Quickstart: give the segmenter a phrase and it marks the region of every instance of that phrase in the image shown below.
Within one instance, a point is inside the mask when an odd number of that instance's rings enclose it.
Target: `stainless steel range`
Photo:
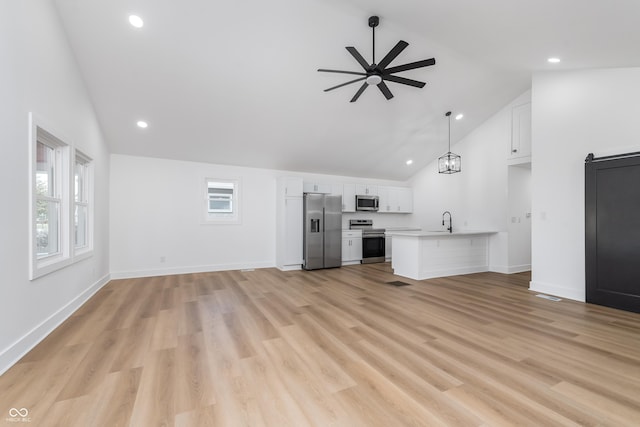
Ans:
[[[385,262],[385,229],[373,228],[373,220],[367,219],[353,219],[349,221],[349,229],[362,229],[362,263],[372,263]]]

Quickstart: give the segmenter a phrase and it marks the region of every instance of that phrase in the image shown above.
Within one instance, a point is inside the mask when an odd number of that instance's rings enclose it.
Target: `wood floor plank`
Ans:
[[[298,325],[292,325],[280,329],[280,333],[287,343],[301,359],[308,370],[312,373],[323,388],[329,393],[333,393],[357,385],[357,383],[334,361],[318,346],[309,337]]]
[[[149,354],[143,370],[130,421],[131,426],[173,426],[175,422],[176,392],[176,360],[175,349],[162,349]]]
[[[0,413],[7,414],[11,408],[28,408],[33,425],[60,426],[296,426],[509,426],[513,425],[612,426],[640,425],[640,314],[566,300],[555,302],[538,298],[528,288],[530,274],[482,273],[420,281],[396,277],[387,263],[311,271],[281,271],[272,268],[249,271],[226,271],[111,281],[13,367],[0,377]],[[394,287],[387,282],[403,280],[410,286]]]
[[[187,412],[196,410],[202,407],[207,407],[216,403],[215,396],[212,385],[213,377],[210,372],[208,362],[206,350],[202,333],[183,335],[179,337],[177,347],[175,351],[176,359],[176,373],[175,384],[176,388],[175,409],[176,413]]]
[[[288,390],[285,384],[279,380],[278,375],[272,364],[265,355],[251,358],[246,358],[240,361],[240,365],[242,370],[242,375],[253,388],[265,425],[270,426],[295,427],[303,427],[313,425],[312,420],[309,420],[294,397]]]

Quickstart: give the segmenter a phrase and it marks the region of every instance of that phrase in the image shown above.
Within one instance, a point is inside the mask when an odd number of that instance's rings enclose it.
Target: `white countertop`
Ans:
[[[420,231],[421,229],[420,227],[404,226],[399,226],[395,227],[385,227],[385,231],[387,232],[391,232],[410,231]]]
[[[395,236],[418,237],[440,237],[445,238],[449,236],[459,236],[470,235],[487,234],[491,234],[496,233],[496,231],[480,230],[461,230],[450,233],[446,231],[424,231],[420,230],[418,231],[387,231],[386,235]]]

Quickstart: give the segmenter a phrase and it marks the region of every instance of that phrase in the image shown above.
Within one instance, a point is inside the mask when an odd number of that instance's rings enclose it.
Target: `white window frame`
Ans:
[[[203,181],[203,188],[202,192],[203,196],[203,202],[202,207],[205,224],[241,224],[241,184],[240,179],[231,179],[227,178],[223,179],[213,178],[205,178]],[[233,190],[230,202],[233,211],[229,212],[213,211],[210,207],[210,183],[220,183],[226,186],[231,185]]]
[[[72,176],[74,176],[74,190],[72,199],[74,216],[73,221],[73,241],[74,257],[78,260],[90,256],[93,249],[93,162],[91,158],[80,151],[76,149],[74,159],[74,172]],[[75,217],[78,207],[86,208],[86,215],[84,227],[85,239],[85,244],[81,246],[76,245],[76,231]],[[75,166],[80,163],[84,165],[84,170],[82,194],[80,196],[80,200],[76,200],[75,195],[76,191],[75,182],[76,171]]]
[[[36,279],[89,257],[93,255],[93,163],[89,157],[77,151],[68,138],[45,121],[33,113],[29,113],[29,195],[30,229],[29,236],[30,280]],[[81,158],[87,162],[88,193],[86,202],[88,208],[87,219],[89,223],[87,227],[87,245],[76,250],[74,233],[75,227],[75,199],[74,195],[75,185],[75,168],[76,158]],[[58,226],[58,252],[43,256],[38,256],[38,214],[37,207],[38,200],[59,203]],[[38,195],[37,187],[37,149],[39,142],[53,149],[55,153],[54,171],[55,177],[54,181],[55,189],[53,197]]]
[[[34,196],[33,194],[35,213],[34,224],[36,236],[35,258],[39,264],[46,265],[60,261],[68,257],[69,249],[65,242],[64,235],[66,231],[66,220],[68,213],[64,200],[67,184],[65,170],[67,167],[66,160],[68,157],[69,146],[51,134],[40,128],[37,128],[37,139],[34,143],[34,147],[37,161],[38,144],[41,144],[53,151],[53,175],[49,176],[47,185],[51,190],[52,195],[40,195],[37,190],[38,180],[37,163],[34,169],[35,178]],[[37,241],[40,237],[40,231],[38,225],[38,202],[52,203],[57,205],[57,220],[55,226],[50,228],[56,228],[57,251],[46,254],[42,254],[38,253]],[[47,236],[51,236],[51,231]]]

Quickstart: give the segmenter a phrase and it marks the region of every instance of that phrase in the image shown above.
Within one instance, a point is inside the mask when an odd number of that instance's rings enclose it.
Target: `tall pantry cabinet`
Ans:
[[[276,229],[276,266],[281,270],[300,270],[303,262],[303,182],[302,178],[294,177],[280,177],[277,181],[277,193],[276,216],[277,220]]]

